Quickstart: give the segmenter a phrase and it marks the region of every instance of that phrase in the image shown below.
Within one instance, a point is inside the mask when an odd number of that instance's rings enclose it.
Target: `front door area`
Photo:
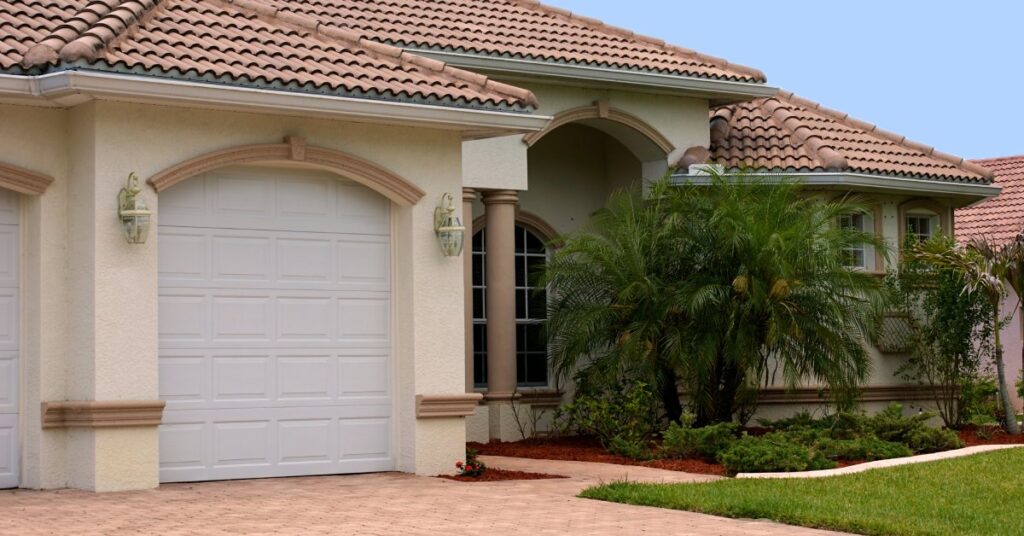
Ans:
[[[165,482],[373,472],[394,470],[393,405],[389,200],[365,187],[324,172],[288,168],[237,167],[206,173],[170,188],[159,199],[159,275],[160,395],[168,403],[160,430],[160,477]]]

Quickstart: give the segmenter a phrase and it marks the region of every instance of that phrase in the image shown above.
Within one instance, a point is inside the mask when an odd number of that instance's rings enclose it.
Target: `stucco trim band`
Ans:
[[[42,402],[42,425],[43,429],[52,428],[80,427],[95,428],[126,427],[158,426],[161,422],[163,412],[166,402],[162,400],[152,401],[88,401]]]
[[[0,162],[0,187],[8,189],[22,194],[33,195],[42,195],[54,180],[52,177],[13,165]]]
[[[158,193],[194,176],[228,166],[250,164],[282,162],[300,163],[332,172],[360,183],[376,191],[400,205],[407,206],[415,204],[426,195],[421,188],[392,172],[373,163],[337,150],[307,145],[302,137],[286,137],[284,143],[247,145],[212,152],[185,161],[153,175],[148,182]]]
[[[523,139],[527,146],[532,146],[545,136],[558,128],[567,124],[590,119],[605,119],[625,125],[642,134],[655,144],[666,154],[671,154],[675,149],[672,143],[662,134],[647,122],[633,115],[610,106],[607,101],[597,101],[593,105],[574,108],[556,114],[544,129],[524,135]]]
[[[434,418],[465,417],[473,415],[483,395],[479,393],[467,393],[452,395],[416,395],[416,414],[419,419]]]
[[[934,387],[923,385],[907,385],[903,386],[869,386],[861,388],[857,402],[921,401],[926,400],[933,400],[938,396]],[[758,396],[758,404],[767,405],[831,403],[829,390],[825,388],[815,388],[811,387],[788,390],[784,388],[770,388],[760,390]]]

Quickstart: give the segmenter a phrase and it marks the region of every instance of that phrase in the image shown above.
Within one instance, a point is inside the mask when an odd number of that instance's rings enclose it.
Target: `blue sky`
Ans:
[[[786,0],[774,2],[733,0],[545,0],[546,4],[558,6],[676,44],[764,70],[772,84],[949,153],[976,158],[1024,154],[1024,3],[1016,0],[861,0],[840,2],[825,0]]]

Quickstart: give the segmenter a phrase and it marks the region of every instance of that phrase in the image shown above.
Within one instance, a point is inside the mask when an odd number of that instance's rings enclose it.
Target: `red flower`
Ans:
[[[462,468],[463,466],[463,462],[459,461],[458,461],[455,463],[455,467],[458,468]]]

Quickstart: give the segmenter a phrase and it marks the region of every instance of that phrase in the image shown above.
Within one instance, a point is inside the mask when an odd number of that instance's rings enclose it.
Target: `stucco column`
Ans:
[[[491,400],[509,399],[516,389],[515,292],[515,217],[518,194],[513,190],[491,190],[483,192],[482,200],[486,208],[486,221],[485,236],[487,253],[486,272],[486,292],[488,391],[487,398]]]
[[[477,191],[471,188],[463,188],[463,202],[462,219],[465,230],[465,238],[466,242],[463,254],[464,266],[464,311],[465,333],[465,386],[467,394],[474,392],[474,348],[473,325],[473,294],[472,290],[473,276],[473,257],[472,253],[473,223],[473,203],[477,197]]]

